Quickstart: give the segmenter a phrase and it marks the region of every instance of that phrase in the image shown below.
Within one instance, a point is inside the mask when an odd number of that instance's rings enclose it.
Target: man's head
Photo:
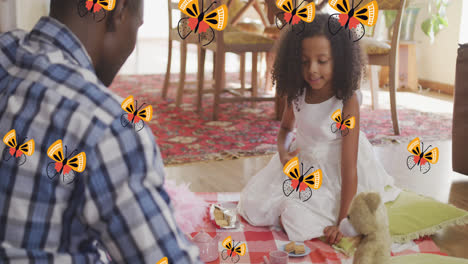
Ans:
[[[117,73],[135,47],[138,29],[143,23],[144,0],[116,0],[115,8],[111,11],[106,11],[106,17],[99,22],[90,10],[87,15],[82,18],[79,14],[78,9],[86,5],[87,0],[51,0],[50,12],[50,16],[65,24],[82,42],[91,58],[98,78],[107,86],[109,86]],[[94,0],[96,6],[100,2],[105,0]]]

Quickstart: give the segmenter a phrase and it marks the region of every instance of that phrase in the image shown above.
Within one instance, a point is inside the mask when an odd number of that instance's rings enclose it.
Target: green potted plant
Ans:
[[[412,41],[414,40],[414,31],[416,27],[416,21],[418,14],[422,8],[428,8],[428,17],[424,19],[421,25],[421,29],[430,39],[432,44],[436,35],[448,25],[448,20],[446,10],[450,0],[408,0],[402,22],[401,37],[400,35],[401,40]],[[389,28],[393,25],[396,17],[396,10],[385,10],[384,13],[386,27]],[[389,30],[389,34],[391,34],[392,30]]]

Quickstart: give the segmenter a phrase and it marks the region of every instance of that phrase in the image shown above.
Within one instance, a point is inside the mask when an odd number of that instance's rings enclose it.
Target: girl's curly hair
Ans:
[[[317,14],[313,22],[309,23],[305,23],[305,28],[301,33],[297,33],[297,29],[292,30],[290,25],[286,27],[290,28],[282,34],[277,49],[277,54],[273,68],[272,76],[278,96],[287,96],[287,101],[289,105],[300,96],[302,95],[309,86],[305,81],[302,74],[302,40],[306,38],[318,36],[324,36],[330,41],[333,63],[332,87],[335,92],[335,96],[339,99],[346,100],[352,96],[354,91],[359,89],[359,83],[364,70],[365,62],[359,44],[350,38],[348,30],[342,29],[334,36],[329,32],[328,25],[329,15],[325,14]],[[293,27],[301,27],[299,24]],[[332,17],[329,19],[336,19]]]

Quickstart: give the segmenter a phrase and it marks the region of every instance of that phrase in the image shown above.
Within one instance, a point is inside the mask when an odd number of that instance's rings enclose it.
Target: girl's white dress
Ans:
[[[331,130],[331,126],[334,122],[331,118],[332,113],[338,109],[343,109],[343,102],[335,97],[318,104],[306,104],[303,96],[298,99],[297,104],[293,103],[297,127],[295,140],[289,149],[294,150],[298,145],[300,152],[298,156],[299,162],[304,164],[304,173],[311,166],[315,167],[309,171],[309,174],[317,169],[322,169],[323,179],[321,187],[317,190],[312,190],[312,197],[306,202],[299,200],[298,192],[294,192],[287,198],[283,192],[283,182],[289,178],[283,173],[283,167],[280,161],[278,153],[274,155],[268,165],[251,178],[241,194],[237,211],[251,224],[257,226],[273,226],[278,225],[279,215],[290,241],[303,241],[322,236],[325,227],[335,225],[339,215],[341,192],[341,147],[342,137],[339,131],[334,134]],[[358,181],[357,192],[370,191],[380,192],[383,202],[395,200],[401,190],[393,186],[393,178],[388,175],[377,159],[372,146],[363,132],[360,132],[358,153],[357,168]],[[384,191],[384,187],[388,185],[392,186],[389,191]],[[363,98],[359,90],[358,97]]]

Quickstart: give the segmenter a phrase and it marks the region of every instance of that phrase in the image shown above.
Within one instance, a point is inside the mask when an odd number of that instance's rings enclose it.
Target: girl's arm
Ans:
[[[334,226],[329,226],[324,229],[324,234],[328,243],[335,244],[341,240],[342,236],[341,232],[339,230],[339,224],[347,215],[350,204],[357,191],[357,160],[359,136],[359,105],[356,93],[351,98],[345,101],[342,111],[342,117],[344,118],[349,115],[349,117],[354,116],[356,124],[354,128],[349,131],[348,135],[342,139],[341,164],[341,176],[342,180],[341,189],[341,198],[339,215],[337,224]]]
[[[299,152],[299,148],[292,152],[288,152],[289,145],[291,141],[291,137],[293,136],[292,132],[294,129],[295,122],[295,118],[293,110],[293,106],[288,105],[286,96],[284,99],[284,104],[285,106],[277,139],[278,151],[281,163],[284,165]]]
[[[357,191],[357,184],[358,180],[357,169],[358,148],[360,127],[360,120],[359,105],[356,92],[354,95],[344,103],[344,108],[342,112],[346,115],[355,116],[355,127],[349,131],[349,134],[343,138],[342,142],[341,163],[341,176],[342,180],[341,189],[341,197],[340,210],[337,224],[338,226],[343,218],[346,218],[350,204]]]

